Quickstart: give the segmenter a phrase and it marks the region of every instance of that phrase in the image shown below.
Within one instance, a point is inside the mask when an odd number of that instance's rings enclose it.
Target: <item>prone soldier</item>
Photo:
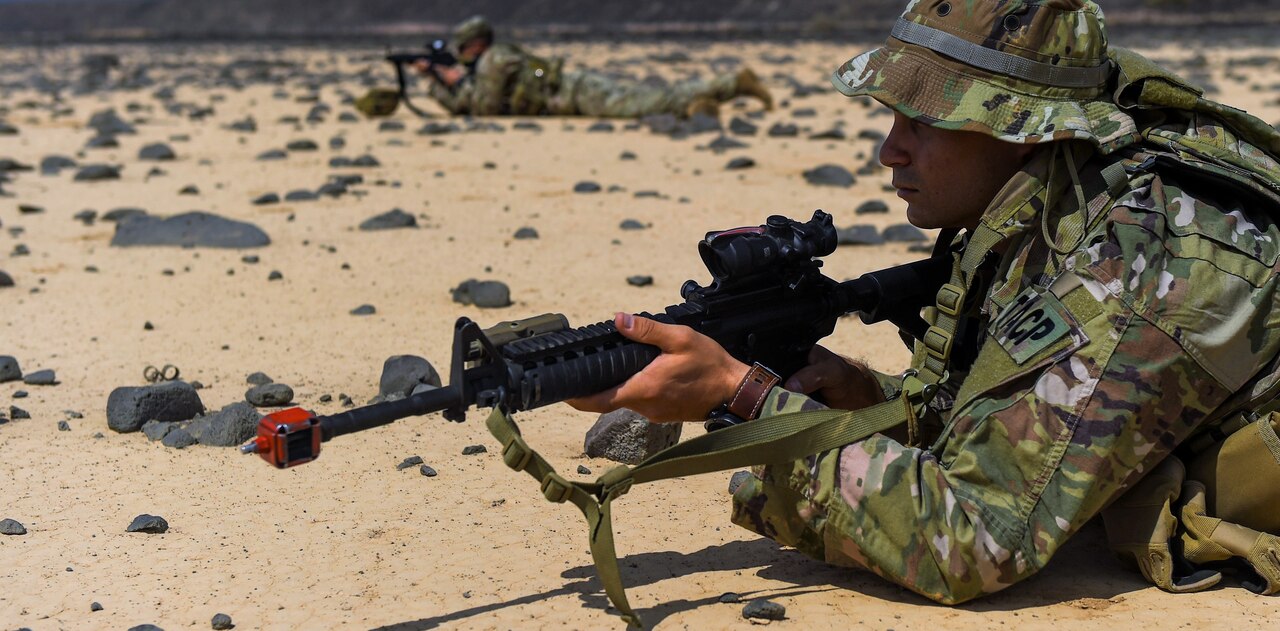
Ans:
[[[768,110],[773,107],[772,96],[754,72],[745,68],[735,73],[721,74],[708,81],[696,80],[683,81],[668,87],[656,87],[635,82],[616,80],[597,72],[586,70],[563,71],[563,59],[546,59],[534,55],[514,44],[495,41],[494,29],[484,17],[474,16],[456,26],[452,35],[460,65],[447,68],[432,68],[424,61],[417,68],[430,78],[429,94],[445,109],[453,114],[478,116],[523,115],[588,116],[602,118],[636,118],[657,114],[670,114],[685,117],[697,114],[718,115],[720,104],[741,96],[756,97]]]

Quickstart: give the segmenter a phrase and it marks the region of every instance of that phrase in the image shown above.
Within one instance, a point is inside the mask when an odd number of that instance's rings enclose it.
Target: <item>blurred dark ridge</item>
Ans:
[[[628,2],[600,0],[472,0],[468,2],[429,0],[0,0],[0,42],[60,41],[296,39],[417,37],[444,35],[450,25],[474,13],[488,14],[505,33],[524,39],[638,39],[763,37],[776,39],[809,38],[882,37],[906,4],[904,0],[721,0]],[[1280,24],[1280,6],[1272,0],[1109,0],[1101,2],[1114,34],[1142,36],[1156,31],[1161,39],[1169,36],[1204,39],[1206,26],[1239,29],[1242,33],[1256,32],[1264,44]]]

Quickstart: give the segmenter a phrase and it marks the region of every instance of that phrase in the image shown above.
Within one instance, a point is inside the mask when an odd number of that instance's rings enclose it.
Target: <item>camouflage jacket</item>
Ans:
[[[429,89],[430,95],[452,114],[480,116],[519,115],[536,115],[545,113],[547,99],[557,86],[559,62],[549,62],[531,54],[517,46],[509,44],[495,44],[478,58],[471,73],[452,89],[437,82],[431,82]],[[556,72],[548,72],[553,65]]]
[[[763,467],[734,495],[734,522],[827,562],[864,567],[938,602],[957,603],[1007,587],[1042,568],[1063,542],[1218,411],[1257,391],[1266,364],[1280,352],[1276,263],[1280,255],[1280,228],[1264,209],[1234,201],[1222,188],[1168,170],[1130,169],[1127,191],[1091,199],[1089,227],[1078,245],[1055,243],[1077,201],[1071,190],[1045,190],[1051,150],[1045,150],[1001,192],[982,219],[1004,237],[993,280],[970,314],[984,335],[969,371],[952,373],[934,434],[913,447],[881,435],[793,463]],[[764,415],[822,407],[807,397],[775,388],[766,401]],[[1096,160],[1083,165],[1082,180],[1099,177]],[[1068,180],[1060,158],[1052,182]],[[886,392],[894,396],[894,380],[885,379]]]

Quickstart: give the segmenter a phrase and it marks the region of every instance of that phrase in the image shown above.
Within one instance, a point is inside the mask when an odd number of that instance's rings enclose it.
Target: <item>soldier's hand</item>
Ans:
[[[702,421],[712,409],[730,400],[750,367],[731,356],[716,342],[686,326],[670,325],[630,314],[618,313],[615,317],[615,324],[622,335],[630,340],[656,346],[662,350],[662,354],[643,370],[613,389],[587,397],[566,401],[573,407],[581,411],[606,412],[625,407],[633,410],[655,422]]]
[[[432,64],[426,60],[420,60],[413,62],[413,66],[416,71],[423,75],[430,75]]]
[[[456,85],[465,77],[466,71],[462,68],[458,66],[442,67],[436,69],[435,76],[443,83],[447,86],[452,87]]]
[[[884,396],[880,386],[866,365],[846,357],[838,355],[819,345],[815,345],[808,356],[809,364],[792,375],[784,384],[784,389],[805,394],[817,393],[828,407],[835,409],[855,410],[883,402]]]

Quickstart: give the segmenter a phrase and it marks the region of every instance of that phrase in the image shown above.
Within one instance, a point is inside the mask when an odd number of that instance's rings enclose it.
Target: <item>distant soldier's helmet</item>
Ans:
[[[488,20],[484,16],[477,15],[469,18],[455,26],[452,33],[452,39],[456,46],[461,46],[473,40],[480,39],[492,41],[494,37],[494,29]]]
[[[1106,150],[1113,144],[1127,144],[1136,132],[1133,121],[1112,102],[1108,88],[1114,64],[1109,60],[1103,12],[1092,0],[911,0],[883,47],[867,52],[843,64],[831,77],[836,89],[848,96],[870,96],[907,117],[937,128],[982,132],[1008,142],[1032,144],[1071,139],[1084,139]]]

